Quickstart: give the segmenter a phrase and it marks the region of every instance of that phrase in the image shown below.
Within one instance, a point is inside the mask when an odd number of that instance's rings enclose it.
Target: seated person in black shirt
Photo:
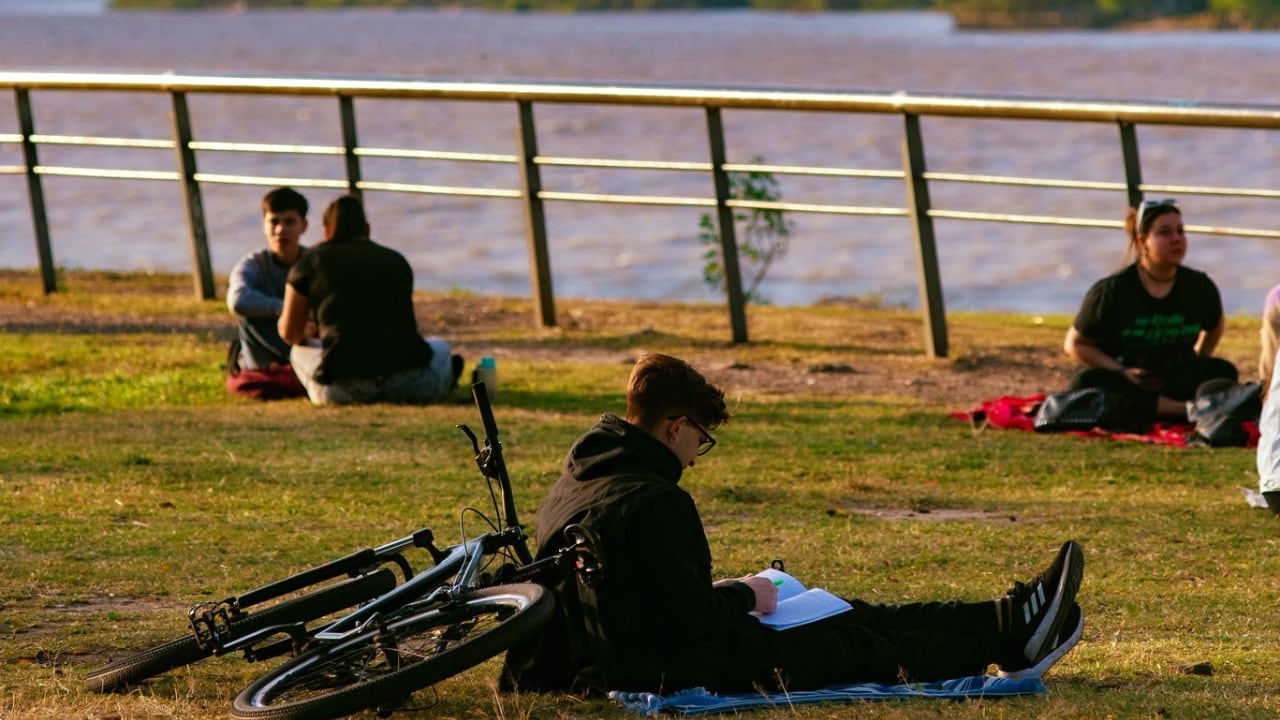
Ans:
[[[313,405],[387,402],[425,405],[446,396],[461,372],[461,356],[452,356],[447,342],[439,338],[423,338],[418,330],[413,304],[413,273],[402,254],[372,241],[362,203],[352,195],[333,200],[323,215],[324,241],[304,254],[289,271],[279,329],[281,337],[292,345],[290,360]]]
[[[1186,421],[1187,401],[1193,400],[1200,385],[1217,378],[1235,384],[1239,371],[1230,361],[1212,356],[1226,328],[1219,290],[1206,273],[1182,265],[1188,246],[1180,210],[1174,200],[1145,201],[1137,209],[1130,209],[1126,223],[1132,264],[1092,285],[1064,341],[1065,352],[1083,365],[1073,377],[1070,390],[1099,386],[1122,400],[1127,417],[1138,425],[1160,418]]]

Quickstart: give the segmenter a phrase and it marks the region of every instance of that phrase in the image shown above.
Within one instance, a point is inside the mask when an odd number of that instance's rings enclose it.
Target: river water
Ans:
[[[1012,95],[1063,98],[1275,104],[1280,33],[960,32],[945,15],[926,13],[775,14],[744,11],[630,14],[493,14],[474,11],[379,11],[105,12],[101,0],[0,0],[0,67],[9,70],[101,70],[489,80],[545,80]],[[547,209],[555,292],[563,296],[666,300],[715,300],[702,281],[697,209],[549,203]],[[1122,263],[1125,241],[1119,231],[944,221],[936,223],[947,309],[1073,312],[1089,283]],[[403,250],[415,267],[419,288],[519,295],[530,292],[521,207],[513,200],[462,199],[387,193],[367,194],[375,239]],[[174,183],[44,178],[56,263],[67,268],[189,270],[185,219]],[[796,305],[847,297],[877,298],[888,304],[918,306],[911,228],[905,219],[795,214],[790,253],[771,270],[760,291],[776,304]],[[1110,181],[1123,180],[1117,130],[1109,125],[924,119],[930,170]],[[900,170],[900,118],[726,111],[730,160]],[[698,110],[604,110],[570,106],[537,107],[541,154],[706,162],[704,119]],[[1273,132],[1139,128],[1146,183],[1276,188],[1280,140]],[[516,114],[508,105],[357,101],[361,144],[511,154]],[[196,139],[333,145],[341,141],[334,101],[192,96]],[[170,136],[166,97],[34,93],[38,132],[160,138]],[[1258,314],[1264,291],[1280,280],[1280,246],[1273,241],[1195,235],[1187,262],[1217,279],[1230,313]],[[1120,219],[1125,199],[1116,193],[973,188],[933,184],[935,207]],[[257,204],[264,188],[205,184],[202,188],[216,273],[225,273],[239,255],[262,244]],[[550,168],[543,175],[546,189],[637,194],[706,196],[705,176]],[[485,187],[518,188],[515,170],[500,165],[364,160],[365,179]],[[905,206],[901,181],[814,181],[781,176],[785,200],[866,206]],[[24,184],[19,176],[0,176],[0,268],[37,265]],[[200,154],[201,172],[247,172],[278,177],[343,176],[336,159]],[[1275,228],[1280,214],[1277,202],[1187,197],[1182,199],[1187,224]],[[172,170],[172,153],[44,146],[44,164]],[[0,134],[16,131],[11,101],[0,106]],[[335,191],[311,191],[314,220]],[[20,163],[17,150],[0,145],[0,166]],[[318,221],[306,237],[318,241]]]

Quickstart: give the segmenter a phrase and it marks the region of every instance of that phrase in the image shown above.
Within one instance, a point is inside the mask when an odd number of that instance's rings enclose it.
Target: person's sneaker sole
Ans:
[[[1057,636],[1066,615],[1065,610],[1069,608],[1074,600],[1082,579],[1084,562],[1082,549],[1073,539],[1064,543],[1055,562],[1061,561],[1062,565],[1059,573],[1057,587],[1047,589],[1042,582],[1033,589],[1032,598],[1014,611],[1023,613],[1024,619],[1029,621],[1044,603],[1050,603],[1045,618],[1030,636],[1024,648],[1024,655],[1034,666],[1048,651],[1051,643]]]
[[[1059,638],[1058,644],[1049,651],[1040,661],[1029,667],[1013,671],[999,670],[997,674],[1002,678],[1018,680],[1041,677],[1076,645],[1082,636],[1084,628],[1083,614],[1078,610],[1078,605],[1074,605],[1077,609],[1075,626],[1066,638]],[[1066,618],[1070,618],[1072,612],[1068,611]]]

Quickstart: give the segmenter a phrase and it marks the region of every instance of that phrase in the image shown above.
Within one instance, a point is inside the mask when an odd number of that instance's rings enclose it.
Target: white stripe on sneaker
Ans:
[[[1036,592],[1032,594],[1029,600],[1023,604],[1024,623],[1030,625],[1034,616],[1038,613],[1040,608],[1045,603],[1043,586],[1042,584],[1037,587]]]

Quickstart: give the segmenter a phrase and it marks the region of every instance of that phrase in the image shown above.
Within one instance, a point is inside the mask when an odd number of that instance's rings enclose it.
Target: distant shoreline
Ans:
[[[1010,11],[938,7],[904,9],[900,12],[938,12],[951,16],[956,30],[993,31],[1091,30],[1138,32],[1228,31],[1264,30],[1269,28],[1250,26],[1226,14],[1206,11],[1137,18],[1099,11],[1095,6],[1083,4],[1079,7],[1061,7],[1051,10]],[[86,4],[100,4],[102,11],[159,10],[217,10],[239,12],[251,9],[299,10],[368,9],[456,9],[458,5],[448,0],[390,0],[334,5],[328,1],[313,5],[304,1],[301,5],[240,0],[189,0],[191,5],[175,7],[174,0],[77,0]],[[701,11],[809,12],[804,6],[764,9],[754,8],[745,0],[692,0],[643,9],[583,7],[575,10],[570,2],[554,10],[534,8],[534,0],[527,0],[523,3],[488,6],[482,3],[467,8],[482,11],[508,13],[527,11],[542,12],[598,12],[631,13]],[[886,12],[882,9],[853,9],[825,8],[819,12],[845,13]],[[28,0],[12,0],[25,7]],[[0,0],[0,10],[4,9],[4,0]]]

